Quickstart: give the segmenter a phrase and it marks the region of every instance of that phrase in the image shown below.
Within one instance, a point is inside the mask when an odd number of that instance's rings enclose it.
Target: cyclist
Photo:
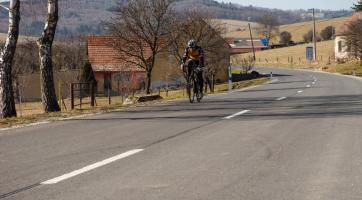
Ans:
[[[204,50],[199,46],[197,44],[196,40],[192,39],[188,42],[187,48],[186,48],[184,53],[182,62],[183,62],[182,66],[181,66],[183,71],[185,72],[185,66],[188,73],[189,74],[191,74],[191,69],[192,71],[194,67],[198,67],[196,68],[198,83],[200,84],[201,94],[203,94],[203,77],[204,57]]]

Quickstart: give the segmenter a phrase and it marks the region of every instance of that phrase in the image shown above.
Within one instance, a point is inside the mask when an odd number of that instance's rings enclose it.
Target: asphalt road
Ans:
[[[293,200],[344,200],[362,199],[362,82],[351,78],[319,73],[269,69],[260,69],[265,72],[272,71],[278,81],[244,91],[206,97],[202,103],[190,105],[186,100],[161,105],[130,109],[126,111],[111,113],[35,126],[9,130],[0,132],[0,199],[53,200],[192,200]]]

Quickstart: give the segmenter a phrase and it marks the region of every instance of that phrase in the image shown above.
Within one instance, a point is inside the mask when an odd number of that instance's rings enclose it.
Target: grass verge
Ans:
[[[98,106],[94,108],[89,107],[85,107],[81,109],[70,111],[66,111],[55,113],[44,113],[30,114],[14,118],[2,119],[0,121],[0,128],[5,128],[34,123],[38,122],[49,121],[55,121],[66,118],[71,117],[87,114],[92,114],[102,112],[106,112],[113,111],[118,109],[155,104],[171,100],[187,98],[185,90],[174,90],[167,92],[163,91],[159,94],[163,97],[163,100],[132,105],[123,105],[119,102],[117,102],[112,105],[100,105],[99,103],[105,101],[105,99],[97,100]],[[233,83],[233,89],[241,89],[247,87],[259,85],[265,83],[270,79],[266,78],[258,78],[260,79],[249,80],[238,82]],[[215,93],[219,93],[224,92],[228,90],[228,84],[221,84],[215,86]],[[38,110],[41,108],[41,102],[31,103],[32,107]]]

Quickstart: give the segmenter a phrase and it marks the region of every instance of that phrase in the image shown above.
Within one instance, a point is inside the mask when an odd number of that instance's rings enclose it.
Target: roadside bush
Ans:
[[[326,27],[326,28],[322,30],[321,34],[320,34],[322,39],[325,40],[332,40],[334,36],[335,31],[335,27],[331,26],[330,26]]]
[[[246,73],[244,74],[249,74],[247,73],[253,69],[255,65],[255,61],[253,57],[252,56],[248,56],[247,58],[241,60],[241,63],[242,71]]]
[[[303,38],[306,43],[314,42],[313,41],[313,30],[309,30],[306,34],[303,35]],[[316,33],[316,41],[319,42],[322,40],[320,36],[319,37],[318,33]]]
[[[281,33],[280,36],[280,44],[286,45],[290,45],[288,44],[290,43],[292,38],[292,34],[290,32],[286,31],[285,31]]]

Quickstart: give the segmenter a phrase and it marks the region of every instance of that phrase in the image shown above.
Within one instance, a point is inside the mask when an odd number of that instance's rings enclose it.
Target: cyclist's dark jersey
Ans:
[[[194,48],[187,47],[185,50],[183,57],[183,61],[184,63],[189,59],[191,59],[197,62],[199,62],[200,66],[200,67],[204,67],[204,50],[199,46],[197,46]]]

